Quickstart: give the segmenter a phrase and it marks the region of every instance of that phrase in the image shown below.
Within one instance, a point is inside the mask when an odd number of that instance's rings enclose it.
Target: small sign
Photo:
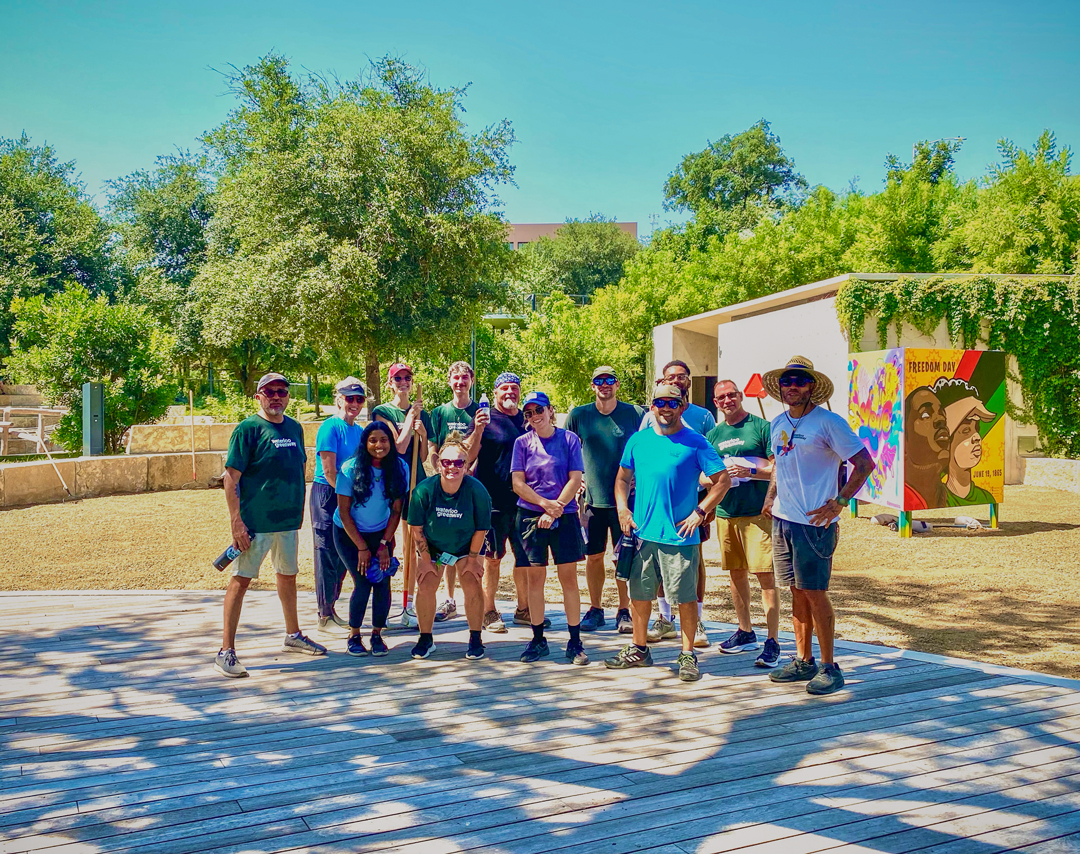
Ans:
[[[762,399],[769,396],[763,384],[761,373],[754,373],[747,384],[743,392],[746,397],[752,397]]]

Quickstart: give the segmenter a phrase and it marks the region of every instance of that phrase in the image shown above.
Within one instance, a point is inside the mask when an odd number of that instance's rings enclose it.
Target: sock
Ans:
[[[533,640],[537,641],[544,640],[544,627],[542,623],[538,625],[532,625],[533,636]]]
[[[698,602],[698,618],[700,622],[703,617],[703,602]]]
[[[646,653],[648,649],[647,645],[640,645],[634,644],[635,648],[642,653]]]
[[[303,633],[299,631],[295,633],[291,633],[289,636],[295,639],[301,637]]]
[[[481,630],[470,630],[470,645],[477,644],[482,644],[481,639]]]
[[[576,625],[568,626],[570,637],[570,641],[573,643],[580,643],[580,624]]]
[[[419,643],[433,644],[433,634],[429,632],[430,633],[425,633],[421,632],[419,635]]]
[[[660,615],[670,623],[672,620],[672,614],[671,607],[665,596],[658,597],[658,603]]]

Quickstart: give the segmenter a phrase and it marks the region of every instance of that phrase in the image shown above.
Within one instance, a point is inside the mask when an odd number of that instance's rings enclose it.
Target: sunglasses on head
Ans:
[[[539,407],[531,407],[522,410],[525,417],[530,418],[537,416],[543,412],[544,412],[544,409]]]
[[[655,399],[651,402],[653,406],[659,409],[669,408],[673,410],[679,408],[681,401],[670,398],[663,399]]]
[[[269,398],[279,397],[283,398],[289,396],[289,388],[282,389],[278,388],[263,388],[260,393]]]
[[[793,386],[802,387],[806,386],[814,382],[813,378],[807,375],[798,374],[796,375],[786,375],[781,377],[778,382],[780,387],[789,387]]]
[[[616,377],[608,376],[603,376],[592,379],[592,384],[595,386],[599,386],[606,385],[611,386],[617,383],[618,381]]]
[[[362,403],[367,399],[361,395],[344,395],[344,400],[348,403]]]
[[[465,460],[458,458],[456,459],[440,459],[441,466],[448,469],[462,469],[465,465]]]

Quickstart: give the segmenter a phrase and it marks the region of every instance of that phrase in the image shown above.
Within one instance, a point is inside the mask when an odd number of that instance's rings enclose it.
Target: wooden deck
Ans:
[[[487,638],[488,659],[465,662],[466,627],[462,617],[441,628],[432,660],[410,661],[411,636],[396,635],[387,659],[349,658],[340,639],[322,660],[279,653],[279,608],[273,593],[249,593],[239,643],[250,678],[227,681],[211,669],[219,637],[220,593],[12,593],[0,596],[4,654],[0,667],[0,852],[367,852],[720,852],[992,852],[1080,852],[1080,682],[851,644],[840,649],[849,689],[827,698],[810,698],[800,686],[777,686],[752,665],[752,655],[723,656],[714,647],[701,653],[702,681],[687,685],[676,680],[672,642],[653,648],[658,667],[626,672],[608,672],[600,662],[625,640],[609,630],[585,637],[592,664],[573,668],[559,654],[566,637],[556,621],[552,658],[531,666],[517,662],[527,631]],[[305,595],[301,613],[314,614],[313,598]]]

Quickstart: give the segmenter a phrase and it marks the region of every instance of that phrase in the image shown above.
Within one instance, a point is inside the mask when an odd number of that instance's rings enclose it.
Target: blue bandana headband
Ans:
[[[521,381],[519,376],[511,372],[502,372],[496,379],[494,383],[495,388],[507,383],[512,383],[520,385]]]

